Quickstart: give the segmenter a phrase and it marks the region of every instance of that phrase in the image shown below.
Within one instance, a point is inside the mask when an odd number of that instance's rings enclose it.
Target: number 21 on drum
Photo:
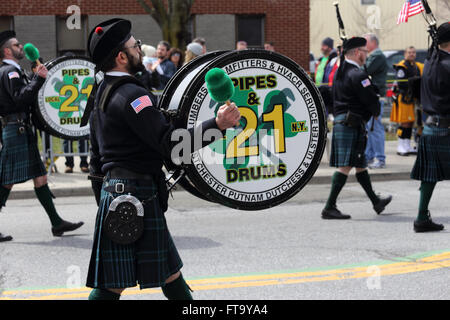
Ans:
[[[246,118],[246,124],[242,131],[235,137],[232,140],[229,144],[226,150],[226,158],[234,158],[252,156],[259,156],[259,145],[253,146],[241,146],[257,131],[258,123],[258,117],[254,110],[253,110],[248,107],[238,107],[242,117]],[[284,113],[282,104],[278,104],[274,106],[273,110],[262,115],[262,123],[273,123],[273,131],[275,146],[275,153],[286,153],[285,142]]]
[[[62,86],[59,92],[60,95],[64,96],[68,93],[70,93],[69,97],[61,104],[60,108],[60,112],[78,112],[79,110],[79,106],[77,105],[71,105],[72,103],[76,101],[79,95],[79,92],[77,87],[73,85],[66,85]],[[87,87],[81,90],[81,94],[85,94],[88,98],[92,91],[93,85],[89,84]]]

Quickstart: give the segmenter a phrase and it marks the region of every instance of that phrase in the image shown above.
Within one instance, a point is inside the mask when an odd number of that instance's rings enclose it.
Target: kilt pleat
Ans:
[[[24,134],[19,133],[19,124],[8,124],[2,131],[3,146],[0,152],[0,180],[1,185],[6,185],[19,183],[48,174],[41,159],[37,144],[37,138],[28,126]]]
[[[450,129],[425,126],[424,127],[423,133],[419,141],[417,157],[411,173],[411,178],[414,179],[426,182],[435,182],[445,180],[450,180]]]
[[[163,286],[167,278],[180,270],[183,264],[169,232],[164,214],[160,208],[157,198],[150,202],[144,204],[144,232],[140,239],[131,244],[123,245],[112,242],[102,231],[104,218],[105,218],[110,204],[114,198],[121,194],[111,194],[102,190],[100,203],[96,219],[93,245],[87,279],[87,286],[94,288],[125,288],[138,286],[142,289]],[[103,186],[121,183],[136,186],[135,197],[142,201],[149,198],[157,192],[157,185],[151,180],[138,180],[106,179]]]
[[[343,124],[336,123],[333,128],[330,161],[330,166],[335,167],[344,167],[348,166],[352,167],[363,168],[367,167],[367,162],[365,157],[366,139],[365,132],[360,129],[349,127]],[[345,115],[340,114],[335,117],[335,121],[342,121],[345,119]]]

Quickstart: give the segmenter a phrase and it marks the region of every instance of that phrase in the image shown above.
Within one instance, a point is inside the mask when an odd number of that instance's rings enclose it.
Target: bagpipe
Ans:
[[[344,47],[348,40],[347,34],[346,34],[343,20],[340,12],[339,5],[339,1],[336,1],[332,4],[334,5],[336,9],[336,13],[338,24],[338,31],[339,37],[342,41],[342,45],[338,47],[338,51],[340,55],[339,63],[339,67],[337,71],[336,70],[337,75],[335,76],[339,79],[342,76],[341,67],[344,63],[345,57]]]
[[[338,22],[339,30],[339,36],[342,41],[343,41],[343,45],[344,45],[348,38],[347,37],[345,30],[344,24],[340,13],[339,7],[339,3],[340,2],[336,1],[332,4],[336,7],[336,13]]]
[[[427,0],[421,0],[423,6],[425,10],[425,14],[423,14],[424,18],[428,25],[428,29],[429,37],[431,40],[431,45],[429,45],[428,55],[428,59],[432,58],[434,53],[435,54],[437,55],[438,49],[438,40],[437,25],[436,18],[435,18],[429,5]]]

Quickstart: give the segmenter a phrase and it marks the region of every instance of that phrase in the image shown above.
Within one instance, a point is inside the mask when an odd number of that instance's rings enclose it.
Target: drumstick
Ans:
[[[39,61],[40,53],[39,55],[39,50],[32,44],[30,43],[28,43],[24,45],[23,49],[25,53],[27,59],[31,61],[35,61],[37,66],[38,66],[42,63]]]
[[[205,80],[208,91],[212,99],[220,103],[224,102],[228,105],[232,104],[229,100],[234,94],[234,86],[232,81],[229,76],[225,72],[225,71],[219,68],[213,68],[206,73]]]

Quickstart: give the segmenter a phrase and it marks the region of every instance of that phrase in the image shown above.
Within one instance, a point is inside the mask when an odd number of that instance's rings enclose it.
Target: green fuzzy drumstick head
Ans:
[[[39,53],[38,49],[32,44],[30,43],[26,43],[23,48],[27,59],[31,61],[35,61],[39,59],[40,56]]]
[[[233,83],[231,79],[225,72],[225,71],[219,68],[213,68],[206,73],[205,80],[208,91],[212,99],[218,102],[224,102],[230,99],[234,94],[234,87]]]

